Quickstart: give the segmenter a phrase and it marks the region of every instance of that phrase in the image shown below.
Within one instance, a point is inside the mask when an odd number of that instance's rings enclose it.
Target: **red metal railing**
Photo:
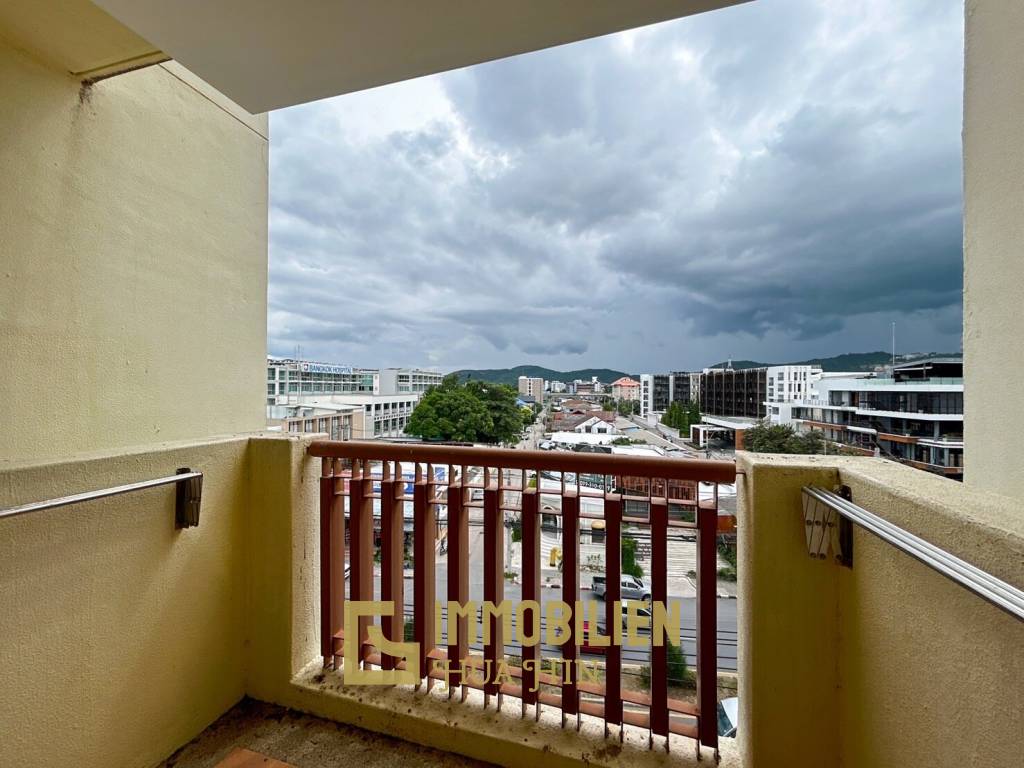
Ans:
[[[717,750],[717,484],[735,482],[733,462],[366,442],[316,441],[308,452],[320,459],[322,651],[325,667],[339,664],[345,631],[358,631],[360,663],[366,668],[407,669],[404,660],[382,653],[368,642],[368,617],[352,628],[342,626],[346,561],[350,567],[349,594],[351,600],[373,600],[377,586],[381,600],[394,602],[394,612],[380,620],[386,639],[404,641],[407,608],[403,573],[407,550],[413,554],[411,620],[420,658],[407,660],[428,684],[446,677],[435,665],[451,658],[449,696],[457,686],[464,700],[469,687],[482,689],[486,706],[492,696],[520,698],[523,716],[531,704],[537,718],[543,705],[560,709],[561,717],[589,715],[618,726],[621,739],[625,725],[647,729],[651,747],[655,736],[684,735]],[[439,540],[447,544],[447,582],[441,592],[462,607],[470,600],[470,529],[482,527],[482,600],[499,605],[505,596],[507,525],[517,525],[521,534],[521,601],[544,602],[541,553],[544,521],[559,520],[561,553],[560,598],[571,607],[580,599],[580,521],[603,521],[606,633],[611,634],[611,606],[622,597],[620,584],[623,535],[650,532],[650,599],[668,604],[668,542],[670,529],[691,529],[697,548],[696,703],[669,697],[668,646],[650,644],[649,692],[623,687],[623,647],[614,643],[604,649],[604,681],[582,680],[569,664],[580,656],[582,638],[576,637],[574,616],[559,651],[566,662],[555,675],[541,668],[542,644],[516,646],[523,663],[509,659],[500,616],[488,616],[490,638],[481,649],[469,649],[466,615],[456,617],[457,639],[436,643],[435,615],[438,586],[435,579]],[[455,663],[462,659],[472,668],[495,670],[504,661],[511,680],[462,678]],[[375,526],[379,531],[380,580],[375,584]],[[697,485],[701,482],[713,484],[701,501]],[[594,477],[604,478],[604,488],[594,488]],[[693,493],[679,492],[688,483]]]

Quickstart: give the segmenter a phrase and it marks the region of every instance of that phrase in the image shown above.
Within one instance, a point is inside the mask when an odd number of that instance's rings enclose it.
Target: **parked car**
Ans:
[[[648,603],[651,598],[651,586],[638,577],[623,575],[620,581],[620,600],[641,600]],[[593,577],[592,589],[595,597],[606,599],[606,577],[602,576]]]

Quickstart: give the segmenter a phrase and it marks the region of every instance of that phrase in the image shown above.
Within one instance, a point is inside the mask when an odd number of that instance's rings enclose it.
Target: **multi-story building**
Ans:
[[[702,372],[691,372],[688,374],[689,378],[689,393],[690,401],[700,403],[700,397]]]
[[[669,374],[670,378],[670,402],[677,402],[684,405],[688,405],[695,397],[695,391],[693,387],[693,378],[695,374],[683,371],[677,371]],[[699,385],[699,377],[697,380]]]
[[[640,374],[640,417],[645,418],[666,411],[670,402],[670,393],[672,377],[668,374]]]
[[[629,377],[622,377],[611,384],[611,394],[614,399],[621,400],[638,401],[640,398],[640,383]]]
[[[362,416],[358,424],[354,424],[346,431],[351,438],[396,437],[402,436],[409,417],[422,393],[441,382],[443,375],[437,372],[408,368],[366,369],[349,366],[301,360],[267,358],[267,424],[276,425],[282,418],[282,408],[292,408],[294,417],[299,419],[301,409],[311,409],[305,415],[311,418],[321,415],[316,411],[351,407],[359,410]],[[308,420],[302,420],[303,428]]]
[[[889,376],[875,377],[823,378],[815,384],[815,396],[792,406],[792,417],[800,430],[819,429],[827,440],[847,446],[869,455],[878,455],[900,461],[919,468],[958,478],[963,474],[964,443],[963,438],[964,406],[963,363],[958,359],[934,359],[895,366]]]
[[[786,423],[790,415],[790,406],[794,403],[803,401],[811,397],[815,383],[823,377],[823,371],[819,366],[803,365],[779,365],[766,368],[766,383],[767,391],[765,403],[765,415],[774,424]]]
[[[551,393],[565,393],[567,390],[567,386],[565,382],[555,380],[548,383],[548,388]]]
[[[518,393],[531,397],[538,403],[543,403],[544,397],[544,379],[539,377],[532,377],[520,376],[518,379]]]
[[[701,375],[700,399],[702,413],[720,417],[738,418],[756,421],[764,418],[766,414],[765,405],[767,394],[767,367],[744,369],[727,368],[705,368]]]
[[[644,418],[654,417],[666,411],[671,403],[676,402],[687,405],[694,399],[699,399],[699,374],[681,371],[664,374],[642,374],[640,378],[639,401],[640,406],[639,415]]]
[[[379,371],[372,369],[361,369],[350,366],[295,359],[281,359],[267,357],[267,406],[297,404],[310,397],[322,397],[326,395],[359,394],[372,394],[379,391]]]
[[[267,357],[267,405],[299,404],[313,397],[360,394],[387,395],[416,393],[421,394],[431,387],[439,385],[444,378],[440,372],[411,368],[395,368],[373,369],[296,359],[283,359]]]
[[[412,368],[384,368],[379,371],[379,387],[375,393],[387,395],[392,394],[425,393],[428,389],[438,386],[442,383],[444,376],[441,372]]]
[[[363,429],[363,410],[355,405],[331,404],[319,404],[315,406],[299,405],[268,407],[268,428],[272,431],[278,431],[293,434],[325,433],[333,440],[343,440],[368,438]]]
[[[420,394],[354,395],[332,397],[331,401],[360,408],[363,413],[362,435],[353,433],[353,437],[377,438],[400,437],[404,435],[404,430],[412,413],[420,398]],[[322,405],[314,401],[312,405]]]

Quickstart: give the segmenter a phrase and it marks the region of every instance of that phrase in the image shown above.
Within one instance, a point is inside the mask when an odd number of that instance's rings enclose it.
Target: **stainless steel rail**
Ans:
[[[833,509],[842,516],[926,565],[995,606],[1024,622],[1024,591],[1007,583],[843,498],[834,492],[813,486],[803,488],[804,494]]]
[[[80,493],[52,499],[24,504],[0,510],[0,519],[17,516],[33,512],[62,507],[150,488],[173,484],[177,484],[176,509],[175,519],[176,527],[183,528],[198,525],[202,486],[203,473],[185,468],[178,470],[177,474],[165,477]]]

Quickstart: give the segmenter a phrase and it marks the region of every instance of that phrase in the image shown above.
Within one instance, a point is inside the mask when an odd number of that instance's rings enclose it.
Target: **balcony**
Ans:
[[[617,563],[615,526],[650,527],[652,547],[649,577],[655,599],[665,594],[665,537],[676,530],[696,537],[705,558],[714,496],[704,492],[693,522],[669,517],[667,503],[648,497],[649,514],[625,516],[613,488],[530,487],[530,472],[576,473],[721,482],[739,471],[739,738],[718,743],[723,765],[1011,765],[1019,754],[1024,625],[862,530],[854,529],[852,569],[807,555],[800,494],[804,485],[849,486],[854,502],[1019,586],[1024,530],[1013,501],[882,460],[741,455],[737,466],[715,462],[466,449],[437,449],[376,443],[335,443],[304,436],[233,437],[66,462],[6,466],[0,473],[0,507],[194,467],[206,474],[198,527],[174,529],[174,493],[160,489],[0,521],[0,595],[5,618],[3,637],[5,705],[19,712],[17,735],[0,741],[0,765],[153,765],[171,754],[246,697],[469,757],[520,766],[548,759],[560,765],[690,765],[713,756],[717,735],[703,716],[714,703],[713,600],[707,600],[707,559],[700,566],[698,626],[682,639],[698,684],[690,699],[666,686],[664,651],[651,652],[651,691],[629,692],[615,673],[616,648],[606,651],[604,680],[568,679],[523,664],[499,685],[450,677],[447,692],[434,663],[469,650],[482,660],[532,655],[492,623],[491,643],[424,643],[413,664],[419,685],[345,686],[343,599],[378,595],[409,607],[378,622],[385,638],[403,637],[406,617],[417,639],[430,638],[434,587],[447,599],[515,597],[503,581],[505,516],[522,515],[522,598],[546,591],[537,577],[538,501],[552,495],[565,547],[562,582],[550,593],[569,603],[583,585],[572,545],[584,525],[604,517],[608,563]],[[467,591],[473,564],[463,557],[469,531],[483,530],[483,593]],[[357,633],[364,668],[402,670],[407,664],[369,645],[368,622]],[[402,578],[402,529],[412,507],[414,574]],[[448,542],[447,575],[430,571],[438,521]],[[373,507],[381,509],[380,586],[374,587],[372,521]],[[74,675],[59,652],[70,648]],[[341,563],[353,569],[347,585]]]

